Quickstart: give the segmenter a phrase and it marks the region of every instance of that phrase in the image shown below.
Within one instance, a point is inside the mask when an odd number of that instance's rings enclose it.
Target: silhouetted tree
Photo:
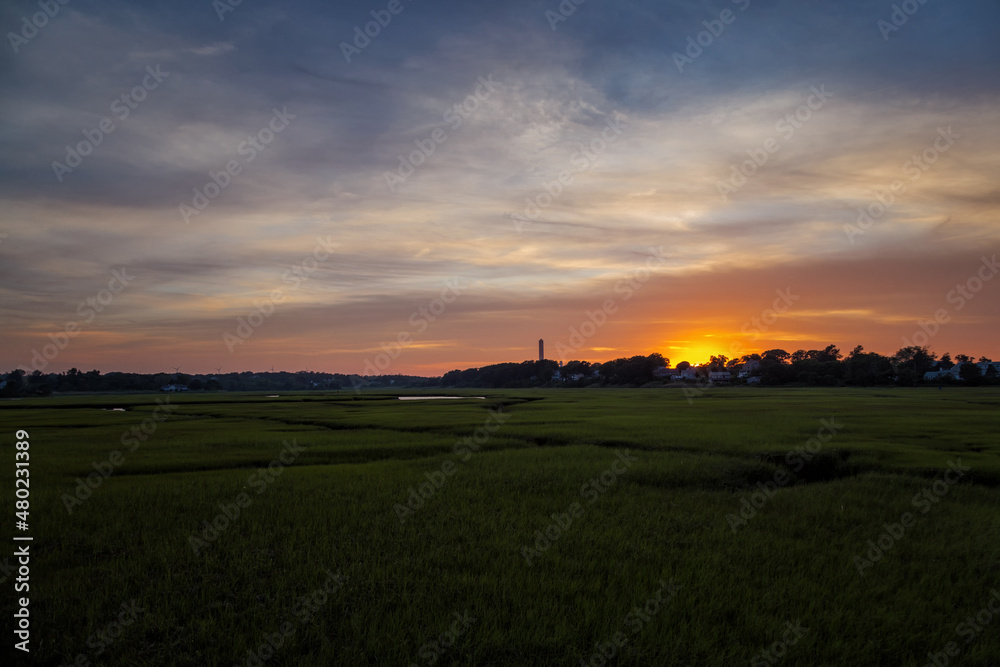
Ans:
[[[895,375],[891,360],[887,357],[876,353],[867,353],[854,351],[843,363],[844,367],[844,381],[852,385],[877,385],[890,383]]]
[[[828,362],[834,362],[839,361],[842,357],[839,348],[831,344],[819,353],[818,360],[823,363]]]
[[[784,363],[790,359],[791,355],[786,351],[782,349],[773,349],[764,352],[762,356],[762,360],[767,360],[776,361],[779,363]]]
[[[978,384],[982,378],[982,374],[979,367],[973,363],[964,363],[960,368],[959,375],[961,379],[971,384]]]
[[[918,379],[922,378],[924,374],[933,368],[936,362],[936,356],[926,347],[909,346],[900,349],[894,354],[892,359],[897,365],[897,369],[906,368],[912,370]]]

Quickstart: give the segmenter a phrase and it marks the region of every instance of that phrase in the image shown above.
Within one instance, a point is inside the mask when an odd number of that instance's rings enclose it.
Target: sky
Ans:
[[[516,0],[489,3],[413,0],[362,2],[154,2],[14,0],[0,8],[0,146],[0,369],[215,372],[276,370],[435,375],[454,369],[535,358],[540,337],[549,359],[595,361],[658,352],[675,364],[784,348],[855,347],[888,354],[911,343],[937,352],[1000,358],[1000,266],[1000,4],[990,0],[838,1],[689,0],[678,2]]]

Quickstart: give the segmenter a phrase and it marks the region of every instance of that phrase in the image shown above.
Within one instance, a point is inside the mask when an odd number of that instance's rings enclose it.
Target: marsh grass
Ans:
[[[154,413],[157,396],[73,397],[1,404],[5,488],[12,488],[13,430],[26,428],[31,434],[33,663],[70,664],[81,653],[93,664],[240,665],[287,621],[294,630],[265,665],[430,665],[428,644],[447,631],[455,613],[469,612],[477,619],[435,665],[578,665],[622,627],[625,616],[669,579],[683,587],[612,659],[622,665],[741,665],[780,638],[785,623],[800,620],[809,630],[781,661],[782,665],[922,665],[951,640],[960,643],[962,665],[996,665],[1000,659],[1000,618],[967,645],[954,628],[985,605],[1000,570],[1000,440],[997,436],[1000,392],[990,389],[889,389],[712,389],[690,403],[676,390],[490,391],[485,401],[401,402],[386,394],[188,395],[171,397],[175,412],[131,453],[121,443],[122,434]],[[906,511],[916,514],[916,524],[861,577],[853,559]],[[62,498],[116,448],[126,461],[69,515]],[[958,458],[972,470],[924,514],[913,508],[912,500]],[[575,501],[583,512],[529,567],[520,550]],[[195,553],[188,541],[243,492],[253,500],[208,546]],[[726,518],[781,470],[790,477],[738,531],[732,530]],[[456,471],[403,523],[394,508],[450,460]],[[788,465],[786,454],[804,446],[831,416],[844,425],[801,470]],[[131,598],[145,610],[98,656],[94,638]],[[507,420],[466,461],[455,454],[454,444],[475,434],[501,405]],[[305,622],[295,605],[322,586],[328,571],[340,572],[344,584]],[[593,500],[581,488],[609,469],[622,448],[638,460]],[[251,484],[293,439],[305,449],[258,494]],[[5,492],[0,507],[10,517],[13,495]],[[13,608],[12,593],[4,596],[4,614]]]

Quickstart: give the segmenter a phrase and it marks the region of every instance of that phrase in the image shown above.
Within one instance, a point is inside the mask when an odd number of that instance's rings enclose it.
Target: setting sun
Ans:
[[[725,354],[725,351],[699,343],[693,341],[684,346],[687,341],[679,341],[673,344],[665,344],[663,355],[669,359],[672,366],[675,366],[683,361],[688,361],[692,366],[707,364],[712,356],[716,356],[720,354]]]

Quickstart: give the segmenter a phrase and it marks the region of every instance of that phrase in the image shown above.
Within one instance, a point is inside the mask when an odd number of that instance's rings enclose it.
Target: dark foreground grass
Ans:
[[[674,390],[526,391],[488,392],[486,400],[401,402],[388,395],[171,396],[168,413],[153,395],[8,402],[0,405],[4,516],[13,517],[13,431],[26,428],[31,440],[31,661],[37,664],[340,665],[598,665],[601,648],[620,665],[926,665],[931,653],[960,665],[1000,665],[1000,614],[983,613],[1000,584],[1000,392],[988,389],[908,390],[710,390],[690,403]],[[96,465],[111,473],[82,501],[74,490]],[[4,616],[13,615],[13,576],[4,571]],[[144,422],[151,434],[133,435]]]

